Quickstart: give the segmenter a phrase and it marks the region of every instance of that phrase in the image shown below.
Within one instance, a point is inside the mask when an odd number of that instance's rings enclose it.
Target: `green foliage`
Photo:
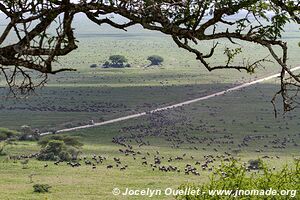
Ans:
[[[83,144],[78,141],[77,138],[72,137],[68,136],[52,135],[54,136],[50,136],[42,138],[38,143],[38,144],[42,146],[42,148],[38,157],[38,160],[53,160],[51,161],[59,160],[68,161],[72,160],[76,160],[79,153],[80,153],[79,149]]]
[[[70,161],[72,158],[71,154],[69,152],[65,151],[61,151],[58,155],[58,156],[60,159],[61,160],[66,161]]]
[[[161,56],[155,55],[151,55],[153,56],[150,56],[146,59],[149,60],[151,63],[151,65],[161,65],[161,64],[164,60]]]
[[[50,191],[48,190],[52,187],[50,185],[46,184],[35,184],[34,186],[33,184],[34,192],[39,193],[46,193]]]
[[[127,58],[126,60],[125,56],[119,55],[113,55],[109,57],[109,59],[112,63],[113,64],[118,64],[122,65],[123,63],[127,62]]]
[[[236,55],[240,54],[242,51],[242,49],[240,48],[231,49],[229,48],[225,48],[224,53],[227,57],[227,65],[233,62]]]
[[[113,55],[109,57],[110,62],[108,61],[105,62],[102,66],[102,67],[107,68],[118,68],[131,67],[131,65],[129,64],[124,64],[127,62],[127,58],[126,60],[125,56],[119,55]]]
[[[70,159],[73,160],[77,160],[78,159],[78,155],[81,153],[83,153],[77,148],[72,146],[68,146],[66,150],[69,154],[71,157]]]
[[[21,133],[28,134],[32,134],[33,132],[33,131],[30,126],[26,125],[22,125],[24,126],[21,126]]]
[[[0,141],[1,141],[11,138],[16,137],[20,134],[16,131],[5,128],[0,128]]]
[[[50,140],[59,140],[64,142],[64,144],[69,145],[67,146],[80,147],[84,145],[80,142],[79,142],[78,138],[69,136],[57,135],[52,135],[50,136],[46,136],[42,138],[38,141],[38,144],[42,146],[43,147],[44,147],[48,144]]]
[[[18,138],[20,141],[38,141],[40,137],[41,136],[37,133],[29,134],[23,133],[22,132]]]
[[[44,148],[42,148],[38,157],[39,160],[57,160],[59,159],[59,155],[62,151],[64,147],[64,142],[59,140],[50,140]]]
[[[194,184],[185,184],[181,185],[179,189],[183,189],[190,188],[195,190],[199,189],[201,191],[198,196],[186,195],[175,197],[179,200],[208,200],[231,199],[251,199],[257,200],[262,199],[274,199],[274,196],[239,196],[235,197],[233,196],[236,190],[267,190],[271,188],[274,190],[300,190],[300,165],[299,161],[294,163],[293,167],[285,166],[282,170],[278,171],[273,171],[270,169],[260,161],[259,162],[261,165],[261,169],[258,173],[254,173],[248,172],[244,165],[240,165],[235,161],[227,165],[223,165],[211,178],[210,182],[206,184],[198,186]],[[231,190],[232,192],[230,196],[221,196],[213,195],[209,194],[209,190]],[[276,199],[285,199],[290,198],[289,196],[276,196]]]
[[[102,65],[105,67],[109,67],[110,63],[109,61],[104,61],[106,62]]]
[[[35,141],[39,140],[39,134],[37,132],[33,131],[31,127],[27,125],[23,125],[22,127],[21,125],[21,131],[20,135],[18,139],[22,141]]]

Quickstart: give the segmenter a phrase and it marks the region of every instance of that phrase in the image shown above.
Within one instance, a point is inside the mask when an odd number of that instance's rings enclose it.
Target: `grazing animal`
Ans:
[[[108,169],[112,169],[114,167],[112,165],[108,165],[107,168]]]

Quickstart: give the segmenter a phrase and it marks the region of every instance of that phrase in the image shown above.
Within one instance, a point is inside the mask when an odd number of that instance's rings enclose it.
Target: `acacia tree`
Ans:
[[[126,60],[125,56],[119,55],[113,55],[109,57],[110,62],[111,60],[111,64],[114,68],[114,66],[119,67],[124,67],[124,63],[127,62],[127,58]]]
[[[83,13],[93,22],[99,25],[108,24],[118,29],[123,29],[139,23],[143,28],[161,32],[171,37],[178,46],[194,54],[206,69],[210,71],[221,69],[233,69],[252,73],[267,61],[266,56],[253,61],[246,60],[241,64],[235,66],[233,60],[242,49],[225,49],[224,54],[228,57],[223,65],[216,66],[209,62],[209,59],[217,54],[217,47],[220,41],[227,39],[234,44],[241,41],[265,47],[271,56],[281,68],[280,78],[281,82],[280,91],[274,96],[273,103],[277,94],[282,96],[284,111],[292,110],[295,103],[293,94],[299,90],[300,77],[292,71],[288,63],[287,43],[283,41],[281,36],[284,26],[291,21],[300,24],[300,8],[299,1],[293,0],[271,0],[267,1],[261,0],[82,0],[78,1],[62,0],[1,0],[0,5],[0,11],[6,16],[9,21],[4,30],[0,35],[0,67],[3,76],[12,90],[16,88],[23,92],[28,92],[45,83],[48,74],[55,74],[59,72],[75,70],[70,68],[56,68],[52,65],[60,56],[64,56],[78,47],[72,26],[73,17],[78,13]],[[214,42],[209,52],[202,52],[194,46],[205,41],[210,41]],[[126,23],[118,23],[106,16],[113,13],[129,19]],[[33,76],[27,69],[40,72],[42,79],[35,82]],[[11,34],[16,38],[13,43],[6,42]],[[54,34],[49,30],[50,25],[56,27]],[[227,29],[219,29],[219,24],[226,25]],[[271,10],[272,17],[265,15]],[[235,17],[234,21],[230,19],[231,15]],[[21,82],[19,76],[22,76]]]
[[[150,56],[146,59],[148,60],[152,63],[148,66],[157,65],[161,65],[164,60],[161,56],[155,55],[151,56]]]

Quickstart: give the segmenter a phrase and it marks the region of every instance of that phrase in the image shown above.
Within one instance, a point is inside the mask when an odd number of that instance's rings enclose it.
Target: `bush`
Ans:
[[[37,158],[40,160],[52,160],[52,161],[56,160],[57,156],[59,157],[59,155],[63,149],[64,145],[64,142],[59,140],[50,140],[45,147],[41,149],[39,156]]]
[[[146,59],[149,60],[151,62],[150,66],[155,65],[161,65],[164,60],[161,56],[155,55],[151,56],[150,56]]]
[[[71,137],[69,136],[53,135],[51,136],[45,137],[41,139],[38,143],[38,144],[42,146],[42,148],[37,158],[39,160],[45,160],[43,161],[49,160],[53,161],[57,160],[68,161],[72,160],[76,160],[80,152],[77,148],[80,148],[83,144],[78,141],[77,138]]]
[[[55,161],[59,160],[59,157],[54,154],[53,152],[49,152],[41,151],[37,158],[38,160],[47,161]]]
[[[46,193],[50,191],[48,190],[52,187],[50,185],[46,184],[35,184],[34,186],[33,184],[34,192],[41,193]]]
[[[90,68],[97,68],[99,66],[97,64],[94,64],[90,65]]]
[[[76,147],[80,147],[84,145],[82,143],[78,141],[78,138],[67,136],[63,136],[62,139],[66,145]]]
[[[40,137],[39,133],[35,133],[29,134],[25,133],[21,133],[18,138],[18,140],[23,141],[38,141]]]
[[[58,156],[60,159],[61,160],[66,161],[70,161],[72,158],[71,154],[69,152],[65,151],[61,151]]]
[[[30,126],[26,125],[22,125],[24,126],[21,126],[21,133],[30,134],[34,133],[33,132],[33,131]]]
[[[7,140],[7,139],[16,137],[20,134],[16,131],[5,128],[0,128],[0,141]]]
[[[300,161],[295,162],[293,166],[286,166],[281,170],[276,172],[269,169],[262,162],[262,166],[259,173],[247,173],[245,166],[240,165],[235,161],[234,161],[228,165],[223,165],[220,169],[216,171],[216,174],[211,177],[211,181],[209,183],[198,186],[194,184],[185,184],[181,185],[179,189],[183,190],[187,188],[193,189],[195,190],[200,189],[200,195],[197,196],[191,195],[175,196],[179,200],[207,200],[230,199],[249,199],[253,200],[266,199],[274,199],[274,196],[242,196],[234,197],[235,190],[268,190],[272,187],[272,190],[300,190]],[[209,194],[208,190],[232,190],[231,196],[214,196]],[[276,199],[289,199],[289,196],[276,196]]]
[[[38,130],[34,131],[31,127],[27,125],[23,125],[22,127],[21,125],[21,132],[18,139],[22,141],[35,141],[39,140],[39,135]]]
[[[42,146],[43,147],[44,147],[48,144],[50,140],[58,140],[63,141],[66,145],[76,147],[80,147],[84,145],[77,139],[78,138],[68,136],[56,135],[52,135],[50,136],[46,136],[42,138],[38,141],[38,144]]]
[[[78,159],[78,155],[82,152],[80,150],[72,146],[68,146],[70,147],[67,147],[67,151],[70,155],[72,160],[77,160]]]

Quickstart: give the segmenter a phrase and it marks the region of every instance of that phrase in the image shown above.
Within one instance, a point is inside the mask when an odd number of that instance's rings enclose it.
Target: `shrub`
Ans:
[[[70,161],[72,158],[71,154],[69,152],[65,151],[61,151],[58,156],[60,159],[61,160],[66,161]]]
[[[18,140],[23,141],[38,141],[40,138],[40,136],[38,132],[35,132],[31,134],[23,133],[21,133],[18,138]]]
[[[32,130],[30,126],[26,125],[22,125],[24,126],[21,126],[21,132],[18,139],[22,141],[37,141],[39,139],[39,135],[38,131],[36,131]]]
[[[151,62],[150,66],[155,65],[161,65],[164,60],[161,56],[155,55],[151,56],[150,56],[146,59],[149,60]]]
[[[63,149],[64,145],[64,142],[59,140],[50,140],[44,148],[42,148],[38,157],[39,160],[56,160],[56,156],[60,157],[59,156],[59,155]]]
[[[30,126],[26,125],[22,125],[24,126],[21,126],[21,132],[27,134],[32,134],[33,132],[33,131]]]
[[[16,137],[20,134],[16,131],[5,128],[0,128],[0,141],[7,140],[7,139]]]
[[[62,139],[66,145],[76,147],[80,147],[84,145],[82,143],[78,141],[78,138],[67,136],[63,136]]]
[[[41,151],[37,158],[38,160],[49,161],[54,161],[59,160],[59,157],[54,154],[53,152],[49,152]]]
[[[63,141],[66,145],[77,147],[80,147],[84,145],[80,142],[79,141],[76,137],[65,136],[59,135],[52,135],[50,136],[46,136],[42,138],[38,141],[38,144],[42,146],[43,147],[44,147],[48,144],[50,140],[59,140]]]
[[[230,199],[249,199],[253,200],[266,199],[274,199],[274,196],[240,196],[234,197],[235,190],[267,190],[271,188],[274,190],[300,190],[300,161],[295,162],[293,166],[286,166],[281,170],[276,172],[269,169],[266,165],[262,164],[261,170],[257,173],[247,173],[245,166],[240,165],[235,161],[234,161],[228,165],[223,165],[220,169],[216,171],[216,174],[212,176],[209,183],[198,186],[194,184],[184,184],[179,187],[179,189],[184,189],[188,188],[196,190],[198,189],[202,192],[197,196],[193,195],[189,195],[175,196],[179,200],[207,200]],[[227,196],[214,196],[209,194],[209,190],[230,190],[232,191],[231,195]],[[276,199],[289,199],[289,196],[276,196]]]
[[[72,146],[68,147],[67,146],[67,151],[70,155],[72,160],[77,160],[78,159],[78,155],[82,152],[80,150]]]
[[[99,66],[97,64],[94,64],[90,65],[90,68],[97,68]]]
[[[38,144],[42,146],[42,148],[37,158],[39,160],[53,160],[51,161],[60,160],[65,161],[76,160],[80,152],[77,148],[80,148],[83,144],[78,141],[77,138],[71,137],[69,136],[54,135],[46,137],[45,137],[41,139],[38,143]]]
[[[33,184],[34,192],[41,193],[46,193],[50,191],[48,190],[52,187],[50,185],[46,184],[35,184],[34,186]]]

